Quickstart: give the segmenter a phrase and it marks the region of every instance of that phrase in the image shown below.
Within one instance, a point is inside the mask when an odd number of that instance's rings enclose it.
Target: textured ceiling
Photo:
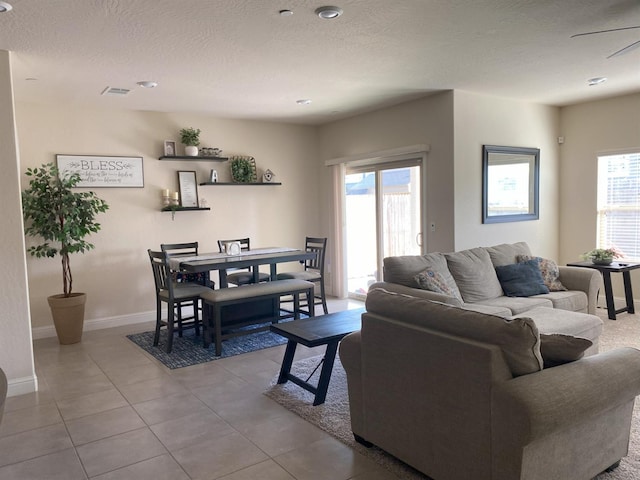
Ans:
[[[328,3],[316,0],[8,0],[15,8],[0,16],[0,49],[11,51],[16,100],[169,112],[193,112],[223,117],[318,124],[423,96],[435,91],[455,89],[553,105],[564,105],[609,96],[640,91],[640,49],[608,60],[606,56],[640,39],[640,29],[571,38],[574,33],[640,25],[640,0],[332,0],[345,11],[341,17],[331,21],[318,19],[313,10]],[[126,97],[101,96],[106,86],[131,89]],[[588,87],[586,79],[604,76],[610,80],[596,87]],[[145,79],[160,83],[156,89],[142,89],[135,84]],[[280,9],[292,9],[293,16],[279,16]],[[312,99],[309,105],[296,105],[297,99]]]

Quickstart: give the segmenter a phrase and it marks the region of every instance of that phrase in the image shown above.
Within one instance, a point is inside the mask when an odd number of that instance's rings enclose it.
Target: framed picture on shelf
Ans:
[[[176,154],[176,142],[174,141],[164,141],[164,155],[167,156],[175,156]]]
[[[196,171],[178,171],[178,175],[180,199],[182,207],[199,207],[196,176]]]

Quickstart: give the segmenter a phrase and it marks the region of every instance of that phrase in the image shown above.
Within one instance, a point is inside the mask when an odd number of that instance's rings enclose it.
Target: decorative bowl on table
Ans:
[[[591,260],[594,265],[602,265],[604,266],[609,265],[613,262],[613,258],[599,258],[601,259],[596,258],[592,258]]]

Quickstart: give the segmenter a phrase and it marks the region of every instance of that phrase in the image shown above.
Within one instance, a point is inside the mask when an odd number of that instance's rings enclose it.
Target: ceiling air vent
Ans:
[[[128,94],[130,93],[130,89],[123,88],[111,87],[107,86],[102,92],[101,95],[119,96],[123,96]]]

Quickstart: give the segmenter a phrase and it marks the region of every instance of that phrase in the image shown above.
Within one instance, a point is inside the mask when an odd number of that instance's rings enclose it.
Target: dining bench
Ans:
[[[300,319],[300,312],[313,317],[314,311],[300,311],[300,295],[305,295],[309,299],[313,299],[314,291],[314,284],[308,281],[296,279],[286,279],[232,288],[224,288],[208,291],[201,294],[203,305],[203,345],[207,349],[215,337],[215,356],[220,356],[222,352],[222,340],[233,337],[270,329],[269,325],[253,328],[241,328],[263,323],[277,323],[281,320],[288,318]],[[233,321],[231,317],[225,318],[227,310],[231,307],[235,307],[250,310],[254,305],[266,302],[271,302],[268,316],[260,315],[254,317],[246,317],[239,321]],[[293,296],[294,307],[292,311],[280,311],[280,299],[284,296]]]

